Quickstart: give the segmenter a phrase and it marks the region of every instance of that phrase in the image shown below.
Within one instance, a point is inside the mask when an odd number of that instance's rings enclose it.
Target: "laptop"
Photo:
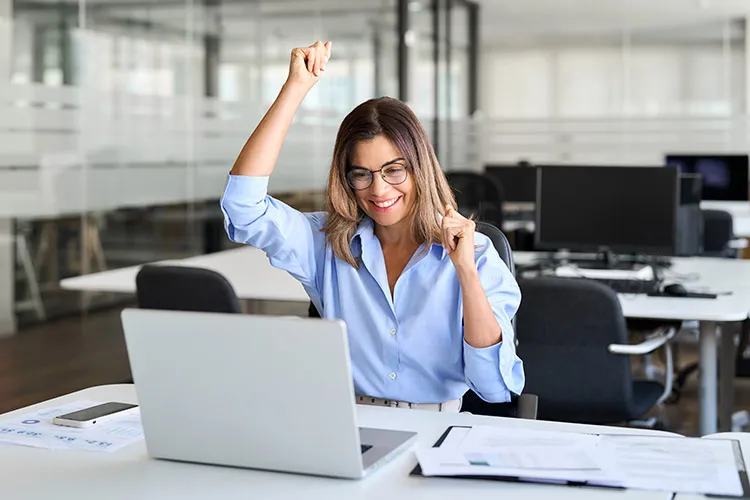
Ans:
[[[147,449],[151,456],[162,459],[347,478],[364,477],[406,449],[415,441],[416,433],[358,427],[345,322],[336,320],[139,309],[125,309],[121,314],[131,368],[138,397]]]

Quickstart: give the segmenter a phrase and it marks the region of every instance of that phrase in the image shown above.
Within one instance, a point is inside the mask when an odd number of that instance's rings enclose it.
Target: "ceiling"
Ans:
[[[567,41],[621,40],[624,32],[628,30],[632,39],[678,39],[694,41],[719,40],[727,33],[738,39],[744,35],[744,24],[728,21],[741,17],[750,17],[750,0],[477,0],[482,9],[480,25],[481,43],[486,46],[505,46]],[[306,39],[313,33],[343,39],[354,39],[367,36],[374,24],[379,24],[386,32],[395,31],[396,23],[395,12],[396,0],[86,0],[84,5],[93,23],[111,19],[115,22],[126,21],[146,29],[184,31],[188,17],[186,5],[198,5],[191,21],[196,31],[211,30],[210,14],[202,5],[215,3],[221,19],[221,30],[226,36],[250,39],[259,36],[275,38],[285,44],[299,37]],[[77,0],[15,0],[16,10],[39,14],[64,7],[76,14],[79,4]],[[431,0],[412,0],[412,10],[415,20],[422,30],[431,30],[428,5]]]
[[[550,41],[621,37],[626,30],[633,36],[677,37],[700,40],[708,38],[722,39],[725,22],[733,18],[750,16],[750,0],[477,0],[482,8],[481,34],[483,45],[494,45],[536,43],[546,40]],[[736,32],[738,23],[732,29]]]

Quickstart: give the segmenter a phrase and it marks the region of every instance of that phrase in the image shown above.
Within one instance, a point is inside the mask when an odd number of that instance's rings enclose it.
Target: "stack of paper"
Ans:
[[[84,428],[63,427],[52,423],[54,417],[100,404],[101,402],[81,400],[72,403],[51,407],[0,420],[0,443],[52,449],[79,450],[113,452],[143,438],[143,432],[139,412],[133,412],[121,418]]]
[[[629,435],[614,436],[557,432],[509,430],[488,426],[478,426],[470,428],[454,427],[439,447],[418,450],[417,455],[423,476],[473,476],[511,478],[531,481],[572,483],[638,489],[737,496],[744,495],[740,472],[744,473],[744,465],[738,463],[733,441]]]

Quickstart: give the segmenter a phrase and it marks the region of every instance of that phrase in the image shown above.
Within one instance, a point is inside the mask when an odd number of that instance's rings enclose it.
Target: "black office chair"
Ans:
[[[669,394],[668,387],[653,381],[633,381],[629,355],[647,353],[667,344],[673,333],[655,337],[647,344],[629,345],[626,323],[616,293],[608,287],[592,281],[547,277],[519,280],[523,298],[517,317],[517,328],[522,340],[518,348],[519,355],[524,362],[527,390],[539,396],[539,419],[594,424],[609,424],[632,421],[643,417],[650,409],[664,401]]]
[[[232,286],[224,276],[212,270],[201,268],[181,266],[153,265],[144,265],[138,273],[136,279],[136,289],[138,307],[146,309],[155,309],[189,311],[227,313],[241,313],[242,309],[238,298]]]
[[[455,196],[459,212],[465,216],[474,215],[476,219],[490,223],[501,229],[503,221],[503,207],[504,193],[501,184],[493,178],[480,173],[469,171],[452,171],[445,174]]]
[[[513,396],[510,403],[488,403],[483,400],[473,391],[469,390],[463,397],[462,411],[466,411],[474,414],[504,417],[513,417],[531,419],[536,419],[537,413],[538,399],[537,395],[524,393],[519,396]],[[476,230],[489,238],[501,258],[514,276],[515,274],[515,267],[509,242],[502,230],[487,222],[477,221]],[[515,328],[516,318],[511,321]]]
[[[703,250],[702,256],[711,257],[736,258],[738,255],[738,249],[732,245],[736,241],[733,229],[733,220],[732,215],[728,212],[720,210],[702,210],[704,231]]]

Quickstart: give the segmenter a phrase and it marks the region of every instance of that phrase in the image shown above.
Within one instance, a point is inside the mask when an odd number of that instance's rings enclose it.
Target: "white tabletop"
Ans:
[[[332,500],[337,499],[427,499],[431,500],[469,498],[473,500],[501,498],[595,500],[614,498],[650,500],[671,498],[671,494],[655,492],[615,490],[474,480],[411,477],[409,473],[416,463],[414,451],[417,447],[430,447],[450,425],[493,425],[511,428],[607,433],[663,434],[656,431],[473,416],[468,414],[455,414],[360,406],[358,410],[359,425],[369,427],[415,431],[420,434],[416,446],[364,480],[343,480],[157,460],[149,458],[143,441],[111,454],[92,452],[49,450],[0,445],[0,456],[3,498],[21,499],[52,498],[81,500],[106,498],[110,500],[127,499],[147,500],[168,498],[191,499],[219,498],[226,499],[245,499],[249,498],[276,499],[306,498]],[[112,385],[88,389],[16,411],[20,413],[45,406],[78,399],[137,402],[134,387],[130,385]]]
[[[228,279],[241,299],[301,301],[309,301],[309,297],[300,283],[285,271],[278,270],[271,265],[265,253],[255,248],[247,246],[235,249],[183,259],[161,261],[156,264],[164,264],[207,268],[218,272]],[[135,277],[142,266],[132,266],[61,280],[61,288],[73,290],[105,292],[136,293]]]
[[[667,281],[683,281],[687,287],[694,290],[710,290],[716,292],[732,291],[732,295],[723,295],[714,300],[659,297],[650,297],[643,295],[620,295],[624,316],[645,318],[731,322],[745,320],[750,308],[750,261],[736,259],[676,258],[672,269],[668,273]],[[309,301],[303,286],[287,273],[271,266],[265,254],[259,250],[249,246],[230,250],[178,260],[161,261],[160,264],[203,267],[217,271],[228,279],[241,299]],[[136,293],[135,277],[141,266],[134,266],[61,280],[61,286],[66,289],[86,291]],[[531,262],[541,254],[517,251],[513,256],[518,264]]]
[[[690,291],[715,293],[720,294],[716,299],[703,299],[664,297],[651,297],[641,294],[620,294],[619,298],[625,317],[631,317],[674,320],[692,320],[726,322],[742,321],[747,318],[750,307],[750,260],[693,257],[689,258],[673,258],[673,265],[665,274],[665,282],[670,283],[681,283]],[[532,252],[514,252],[514,259],[517,265],[529,264],[545,254]],[[729,291],[730,295],[720,295]]]

